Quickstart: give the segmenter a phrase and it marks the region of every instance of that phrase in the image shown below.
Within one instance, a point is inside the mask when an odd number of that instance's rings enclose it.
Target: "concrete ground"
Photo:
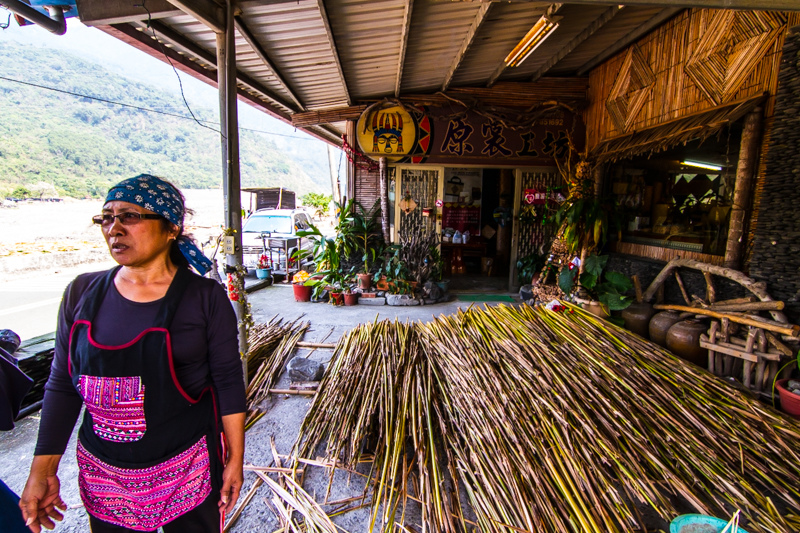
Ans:
[[[426,306],[401,307],[360,305],[349,307],[336,307],[323,303],[298,303],[294,301],[291,285],[278,283],[253,292],[248,296],[256,323],[262,323],[277,315],[287,321],[298,319],[309,322],[310,326],[303,340],[313,342],[336,343],[340,337],[357,324],[375,320],[392,319],[428,322],[440,315],[447,315],[470,306],[469,302],[454,301]],[[297,438],[302,421],[312,401],[310,397],[281,395],[266,400],[263,405],[267,412],[246,434],[246,462],[253,465],[270,466],[273,458],[270,446],[270,438],[274,438],[278,454],[288,454]],[[13,431],[0,434],[0,478],[19,494],[24,486],[31,460],[39,424],[38,413],[21,420]],[[64,521],[56,527],[56,531],[69,532],[89,532],[87,515],[81,505],[77,484],[77,466],[75,458],[76,430],[73,434],[59,471],[62,487],[62,497],[70,506]],[[263,500],[272,498],[271,492],[262,484],[231,531],[236,532],[274,531],[280,524]],[[363,478],[340,472],[335,475],[333,488],[327,501],[334,501],[361,495],[364,485]],[[323,499],[328,486],[328,473],[322,468],[308,467],[303,487],[319,501]],[[347,532],[360,533],[368,530],[369,509],[365,508],[334,518],[335,523]],[[333,353],[327,349],[298,349],[296,357],[308,357],[326,364]],[[257,476],[251,472],[246,472],[243,495],[251,488]],[[289,388],[289,377],[284,372],[276,388]],[[252,287],[255,280],[248,279],[248,285]]]

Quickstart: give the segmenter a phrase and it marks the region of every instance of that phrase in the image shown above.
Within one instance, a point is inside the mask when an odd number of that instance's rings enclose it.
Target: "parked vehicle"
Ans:
[[[242,234],[243,265],[250,271],[255,269],[262,254],[266,255],[274,264],[273,273],[284,274],[295,270],[300,266],[293,263],[292,256],[297,249],[306,249],[311,245],[308,241],[297,236],[297,232],[309,229],[310,217],[304,210],[296,209],[262,209],[253,213],[244,223]]]

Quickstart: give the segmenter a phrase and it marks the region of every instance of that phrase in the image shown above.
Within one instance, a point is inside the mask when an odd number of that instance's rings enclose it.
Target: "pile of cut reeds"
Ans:
[[[499,531],[608,532],[643,531],[646,527],[641,507],[651,507],[667,522],[679,514],[677,507],[691,506],[699,513],[725,517],[740,508],[751,533],[800,531],[800,518],[778,509],[800,509],[800,424],[730,387],[723,381],[632,334],[573,307],[561,314],[540,308],[501,306],[470,310],[426,324],[379,322],[360,326],[342,338],[301,431],[294,453],[305,457],[325,442],[327,458],[352,468],[367,454],[375,454],[371,479],[373,526],[379,517],[385,525],[399,520],[396,512],[407,497],[421,502],[423,526],[430,531]]]
[[[275,316],[267,324],[258,324],[250,328],[247,359],[248,367],[248,385],[246,390],[247,404],[246,428],[251,427],[264,413],[257,407],[268,395],[270,390],[277,381],[297,344],[309,327],[309,323],[296,320],[285,323]]]

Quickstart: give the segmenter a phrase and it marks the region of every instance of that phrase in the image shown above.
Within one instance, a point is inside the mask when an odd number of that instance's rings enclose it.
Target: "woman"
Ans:
[[[183,195],[167,181],[147,174],[120,182],[109,191],[101,214],[92,218],[101,228],[112,256],[119,265],[110,271],[80,275],[67,287],[60,310],[54,359],[46,389],[37,445],[31,471],[19,505],[29,528],[34,531],[52,529],[66,507],[60,497],[57,469],[82,405],[86,406],[77,446],[80,492],[94,532],[151,531],[163,526],[165,532],[218,532],[225,513],[233,508],[243,482],[244,426],[245,397],[242,369],[238,351],[236,318],[221,286],[190,271],[189,265],[204,274],[210,263],[183,232],[185,209]]]

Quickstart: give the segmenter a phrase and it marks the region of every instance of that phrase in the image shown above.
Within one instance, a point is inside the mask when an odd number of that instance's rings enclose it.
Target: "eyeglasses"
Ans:
[[[134,212],[124,212],[116,215],[106,214],[92,216],[92,220],[94,224],[101,225],[105,227],[112,226],[116,218],[122,225],[127,226],[138,224],[143,219],[159,219],[164,218],[160,215],[154,214],[145,214]]]

